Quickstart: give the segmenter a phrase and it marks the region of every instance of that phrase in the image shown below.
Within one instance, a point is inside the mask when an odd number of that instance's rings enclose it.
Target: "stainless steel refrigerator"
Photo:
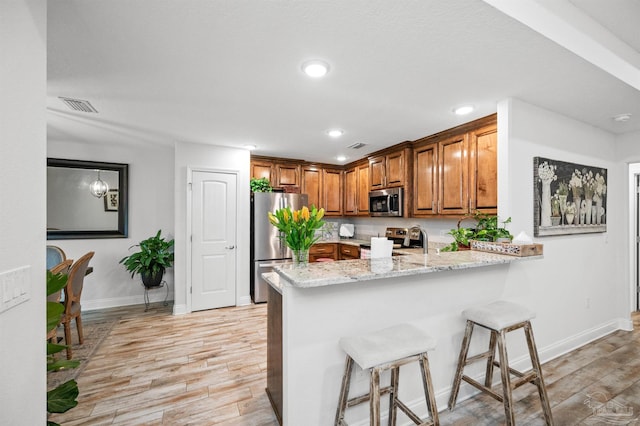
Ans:
[[[267,213],[286,207],[297,210],[308,203],[308,196],[304,194],[256,192],[252,194],[251,203],[251,266],[252,270],[250,286],[251,296],[254,303],[266,302],[267,298],[268,283],[262,278],[261,274],[272,270],[275,265],[291,261],[292,255],[291,251],[279,236],[279,231],[269,222]]]

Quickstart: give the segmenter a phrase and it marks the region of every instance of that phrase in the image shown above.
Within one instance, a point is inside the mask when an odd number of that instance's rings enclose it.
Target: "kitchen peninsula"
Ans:
[[[382,259],[363,259],[311,264],[302,268],[289,264],[278,267],[264,276],[270,284],[268,306],[268,337],[267,392],[282,425],[324,425],[333,423],[345,358],[338,345],[339,338],[385,328],[400,323],[410,323],[422,328],[437,339],[437,348],[429,356],[439,410],[445,409],[464,328],[464,322],[460,314],[466,307],[503,298],[507,275],[527,267],[520,261],[541,259],[542,256],[519,257],[474,251],[409,254]],[[419,414],[426,414],[418,366],[410,364],[401,370],[401,390],[409,406]],[[368,407],[364,404],[348,410],[346,419],[351,424],[361,424],[368,415]],[[367,392],[368,376],[356,368],[357,373],[352,380],[353,395]],[[460,395],[467,395],[472,391],[463,388]]]

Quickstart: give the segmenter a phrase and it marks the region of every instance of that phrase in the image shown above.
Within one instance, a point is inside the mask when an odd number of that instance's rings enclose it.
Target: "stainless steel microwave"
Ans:
[[[384,216],[403,217],[403,188],[389,188],[389,189],[370,191],[369,194],[369,208],[370,216]]]

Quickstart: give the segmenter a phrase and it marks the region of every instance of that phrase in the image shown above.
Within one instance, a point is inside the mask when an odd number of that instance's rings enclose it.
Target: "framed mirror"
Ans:
[[[47,240],[68,239],[123,238],[128,237],[128,164],[47,158]]]

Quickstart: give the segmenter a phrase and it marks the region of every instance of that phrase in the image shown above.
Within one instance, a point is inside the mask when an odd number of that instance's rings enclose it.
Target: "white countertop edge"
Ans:
[[[262,273],[262,278],[273,288],[279,293],[282,294],[282,284],[280,281],[280,276],[275,272],[265,272],[267,273]]]

